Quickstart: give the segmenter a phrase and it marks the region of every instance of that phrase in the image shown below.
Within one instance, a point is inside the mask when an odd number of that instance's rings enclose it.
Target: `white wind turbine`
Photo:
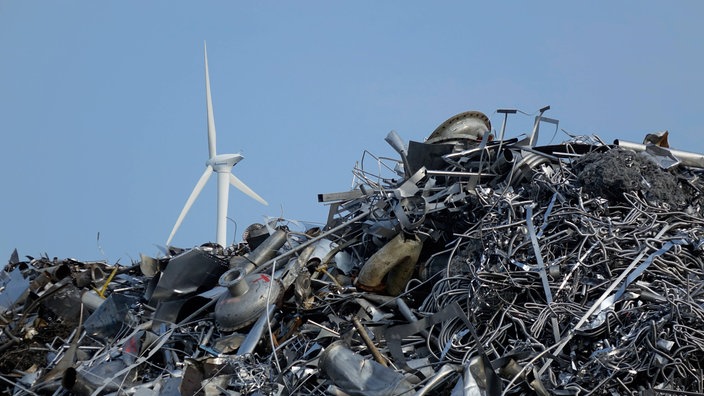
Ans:
[[[214,170],[217,174],[217,218],[216,241],[220,246],[226,246],[226,231],[229,189],[229,183],[247,195],[263,204],[268,205],[266,201],[231,173],[233,166],[243,159],[242,154],[216,154],[216,133],[213,112],[208,67],[207,48],[204,43],[205,70],[208,137],[209,158],[206,162],[206,168],[186,202],[176,222],[166,243],[168,246],[189,210],[207,182]]]

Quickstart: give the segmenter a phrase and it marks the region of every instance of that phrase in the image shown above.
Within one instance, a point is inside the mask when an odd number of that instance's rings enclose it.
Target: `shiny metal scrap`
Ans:
[[[244,242],[226,247],[209,244],[188,249],[170,247],[161,258],[142,257],[130,265],[30,257],[23,261],[15,251],[0,278],[0,394],[107,394],[352,395],[357,394],[540,395],[665,393],[672,394],[704,394],[704,178],[698,155],[651,143],[607,145],[596,136],[579,136],[557,145],[536,146],[540,122],[558,123],[542,116],[549,107],[541,109],[530,137],[504,139],[507,117],[516,110],[500,110],[505,117],[499,140],[494,140],[488,118],[480,112],[465,112],[444,122],[425,142],[406,142],[394,131],[385,138],[401,158],[385,158],[365,152],[353,171],[355,184],[350,191],[319,194],[318,200],[330,208],[326,226],[296,229],[298,222],[280,219],[248,227]]]

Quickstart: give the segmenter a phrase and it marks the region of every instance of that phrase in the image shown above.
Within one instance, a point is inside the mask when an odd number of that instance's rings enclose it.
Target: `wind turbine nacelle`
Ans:
[[[215,172],[230,172],[233,166],[239,162],[245,157],[239,154],[221,154],[213,157],[206,162],[206,166],[211,166]]]

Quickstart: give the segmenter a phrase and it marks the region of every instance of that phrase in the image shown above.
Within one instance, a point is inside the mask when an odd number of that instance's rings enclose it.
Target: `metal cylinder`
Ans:
[[[278,229],[269,236],[266,240],[250,253],[249,258],[256,266],[258,266],[274,257],[278,254],[278,250],[283,246],[287,239],[287,232],[281,229]]]
[[[106,300],[102,298],[94,291],[90,290],[84,290],[81,294],[81,301],[88,310],[92,312],[98,309]]]
[[[242,356],[252,353],[255,349],[264,332],[267,327],[267,323],[271,320],[275,307],[272,303],[261,314],[261,315],[252,327],[247,335],[238,348],[237,355]]]
[[[278,255],[278,250],[284,245],[287,240],[287,232],[281,229],[278,229],[268,237],[252,251],[252,252],[245,256],[234,256],[230,261],[230,268],[242,268],[246,274],[251,272],[262,264],[270,260]]]
[[[249,286],[245,280],[245,275],[243,271],[237,268],[226,271],[220,278],[219,281],[220,286],[226,287],[232,296],[241,296],[249,290]]]
[[[490,167],[490,173],[496,173],[501,175],[508,171],[513,166],[515,156],[511,150],[505,148],[499,152],[495,160]]]

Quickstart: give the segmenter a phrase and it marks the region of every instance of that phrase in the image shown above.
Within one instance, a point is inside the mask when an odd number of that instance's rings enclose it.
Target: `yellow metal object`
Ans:
[[[96,290],[96,291],[101,298],[105,298],[104,294],[107,289],[108,286],[111,281],[116,274],[118,270],[118,266],[116,265],[106,280],[103,286],[102,286],[100,290]]]

